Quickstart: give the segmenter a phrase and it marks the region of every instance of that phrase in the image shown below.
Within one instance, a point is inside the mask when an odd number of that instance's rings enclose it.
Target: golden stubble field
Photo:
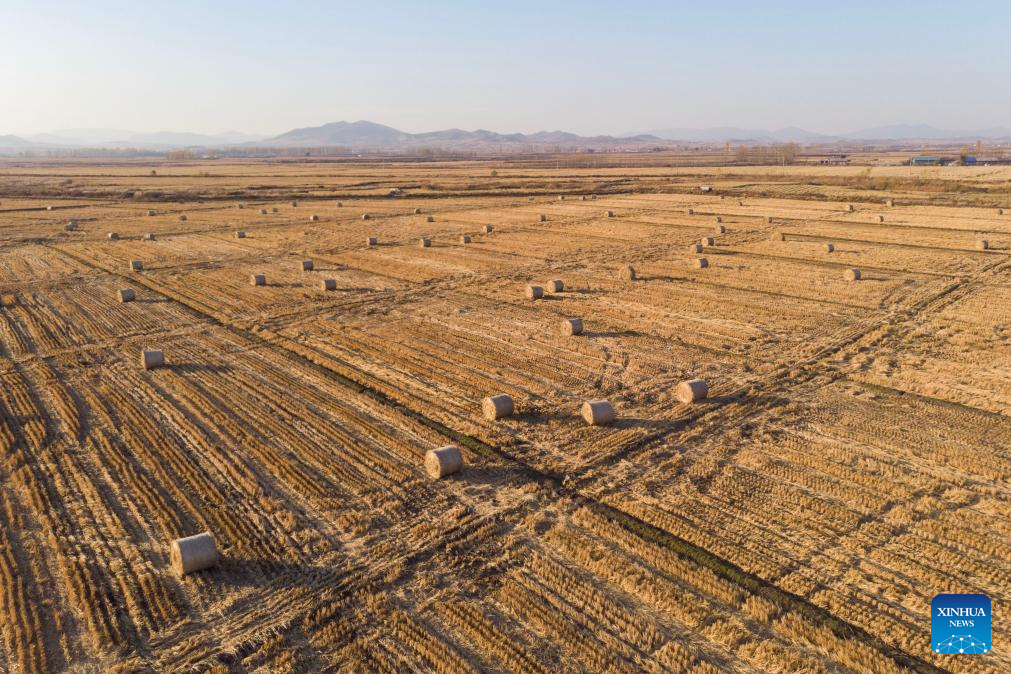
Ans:
[[[630,155],[625,166],[580,167],[576,162],[315,163],[311,162],[46,162],[0,165],[0,671],[693,672],[1008,672],[1011,398],[1011,168],[686,168],[651,166]],[[940,592],[983,592],[994,600],[994,651],[985,657],[940,656],[930,653],[929,599]],[[205,530],[214,535],[222,561],[209,570],[179,577],[169,566],[169,541]],[[423,470],[425,451],[451,443],[463,449],[464,470],[435,482]],[[577,410],[593,399],[609,399],[619,418],[610,426],[586,426]],[[481,415],[481,399],[501,392],[514,398],[516,414],[493,422]],[[688,405],[673,395],[678,381],[705,378],[710,398]],[[144,371],[138,356],[145,347],[164,350],[166,367]],[[527,300],[525,286],[557,280],[565,289]],[[583,334],[563,336],[558,325],[566,318],[582,318]],[[135,290],[135,302],[118,302],[121,288]]]

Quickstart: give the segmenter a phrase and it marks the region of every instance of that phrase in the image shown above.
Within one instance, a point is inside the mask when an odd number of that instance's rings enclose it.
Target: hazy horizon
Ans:
[[[1001,34],[1011,9],[1001,2],[978,2],[958,7],[936,1],[892,6],[868,2],[814,9],[799,3],[774,2],[758,6],[732,1],[710,8],[686,3],[629,2],[618,8],[597,3],[521,3],[492,7],[446,2],[336,7],[320,2],[290,2],[279,12],[272,3],[223,1],[208,7],[190,0],[154,6],[104,0],[86,6],[62,0],[35,4],[16,0],[0,7],[0,56],[6,65],[0,134],[34,135],[68,129],[128,129],[135,133],[186,132],[212,135],[233,131],[264,136],[341,120],[368,120],[414,133],[454,127],[525,133],[558,129],[586,135],[619,135],[673,127],[799,128],[830,135],[889,124],[924,124],[943,129],[980,129],[1011,125],[1011,93],[998,86],[1011,75],[1011,48]]]

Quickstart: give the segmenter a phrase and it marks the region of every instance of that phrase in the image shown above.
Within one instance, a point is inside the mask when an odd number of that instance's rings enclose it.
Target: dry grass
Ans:
[[[576,168],[519,161],[420,164],[200,162],[151,165],[127,162],[0,165],[0,671],[130,670],[785,672],[1008,671],[1008,617],[996,613],[992,654],[970,660],[929,654],[927,606],[936,592],[985,592],[1000,606],[1011,600],[1007,446],[1011,446],[1011,217],[995,214],[1011,170],[887,167],[670,168],[630,155]],[[222,553],[219,566],[181,578],[170,571],[168,541],[207,530]],[[424,472],[425,451],[448,445],[463,449],[464,470],[434,483]],[[609,426],[588,426],[578,415],[583,400],[611,400],[619,418]],[[489,421],[480,402],[492,393],[511,396],[517,413]],[[687,405],[674,396],[678,381],[705,379],[710,397]],[[522,288],[563,277],[565,290],[531,303]],[[163,349],[167,366],[143,372],[137,352]],[[573,315],[589,319],[580,338],[562,335],[558,325]],[[708,268],[697,268],[689,247],[706,235]],[[859,284],[842,279],[850,266],[863,271]],[[124,286],[136,290],[135,302],[116,301]],[[249,285],[253,273],[265,273],[267,286]],[[633,263],[636,281],[618,272]]]

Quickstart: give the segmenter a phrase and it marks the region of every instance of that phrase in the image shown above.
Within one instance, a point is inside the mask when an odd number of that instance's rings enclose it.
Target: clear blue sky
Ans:
[[[668,127],[740,126],[774,128],[793,125],[831,133],[890,123],[925,123],[944,128],[976,128],[1011,124],[1011,2],[900,1],[802,2],[591,2],[448,2],[193,0],[0,1],[0,134],[38,132],[77,127],[214,132],[236,130],[271,134],[332,121],[367,119],[415,132],[450,127],[527,132],[559,128],[585,134],[626,132]]]

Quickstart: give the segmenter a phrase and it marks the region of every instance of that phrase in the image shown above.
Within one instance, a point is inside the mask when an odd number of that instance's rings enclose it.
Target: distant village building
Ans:
[[[941,165],[942,161],[941,157],[922,155],[913,157],[910,160],[910,165],[918,166]]]
[[[964,157],[963,164],[968,165],[980,165],[984,166],[997,165],[1006,165],[1011,164],[1011,158],[997,157],[986,157],[969,155]]]

